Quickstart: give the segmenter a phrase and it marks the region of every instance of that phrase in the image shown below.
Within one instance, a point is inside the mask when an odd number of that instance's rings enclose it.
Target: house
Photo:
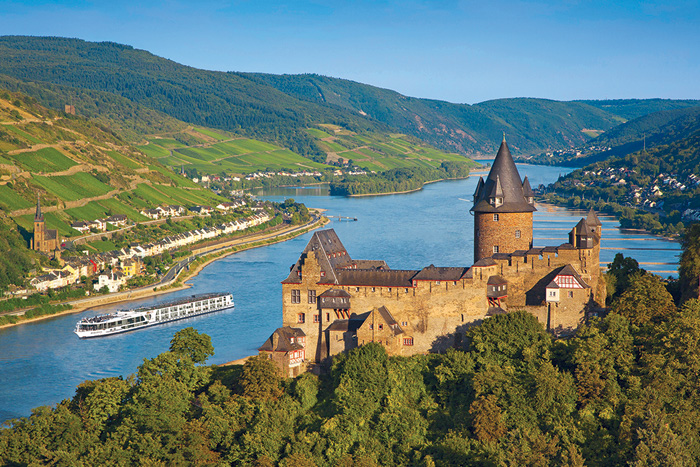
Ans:
[[[305,335],[302,329],[286,326],[275,330],[272,334],[258,350],[260,355],[265,355],[273,361],[283,376],[287,377],[294,377],[298,375],[306,369],[302,366],[305,361]]]
[[[119,227],[126,226],[127,222],[127,216],[123,214],[117,214],[109,217],[105,220],[107,223],[112,225],[116,227]]]
[[[98,291],[105,287],[112,293],[117,292],[122,285],[126,283],[126,277],[122,272],[118,271],[106,271],[98,276],[97,281],[93,285],[94,290]]]

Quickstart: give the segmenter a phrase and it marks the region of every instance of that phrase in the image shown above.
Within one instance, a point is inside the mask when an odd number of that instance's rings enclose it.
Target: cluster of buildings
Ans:
[[[492,316],[523,309],[537,317],[549,331],[560,335],[572,332],[604,303],[606,292],[599,261],[601,224],[593,210],[570,231],[568,242],[557,246],[533,247],[533,228],[534,196],[527,178],[521,179],[504,138],[487,179],[480,178],[474,196],[474,262],[470,265],[439,267],[432,265],[417,270],[393,269],[383,260],[360,260],[352,258],[333,229],[316,231],[282,284],[283,323],[259,349],[259,353],[272,359],[286,376],[295,376],[334,355],[371,342],[382,344],[390,355],[409,355],[439,351],[460,342],[466,329]]]
[[[622,167],[618,168],[607,167],[607,168],[595,171],[584,171],[583,174],[592,178],[590,182],[575,181],[573,186],[598,186],[603,181],[614,186],[624,186],[627,190],[627,196],[625,201],[635,205],[640,205],[648,209],[659,209],[663,207],[664,201],[659,199],[664,193],[673,192],[682,192],[700,185],[700,177],[692,173],[683,181],[679,180],[676,175],[662,173],[653,178],[647,186],[640,186],[631,181],[631,179],[638,179],[636,170]],[[683,218],[690,220],[696,219],[694,210],[690,209],[683,213]]]
[[[117,250],[92,255],[66,259],[62,268],[34,278],[30,281],[30,285],[39,291],[59,288],[78,283],[83,276],[98,279],[94,285],[95,291],[107,286],[110,292],[115,292],[130,278],[140,273],[142,269],[142,260],[147,257],[153,256],[204,240],[211,239],[262,224],[268,221],[271,217],[269,213],[263,210],[247,217],[218,225],[194,230],[166,237],[161,240],[144,244],[136,244]],[[37,204],[37,214],[35,218],[35,227],[34,236],[40,239],[45,236],[45,227],[39,204]],[[50,251],[56,250],[60,247],[56,244]]]
[[[322,176],[322,173],[318,171],[312,171],[304,170],[299,172],[276,171],[256,172],[252,173],[245,176],[245,180],[254,180],[262,178],[271,178],[275,176],[300,177],[308,176],[309,177],[313,176],[318,177]],[[339,171],[335,171],[338,172],[343,172]]]
[[[139,213],[149,218],[154,220],[158,219],[171,217],[175,217],[183,215],[186,211],[184,207],[177,205],[168,205],[166,206],[161,206],[151,209],[143,210]]]
[[[90,221],[76,221],[72,223],[71,227],[76,230],[82,233],[86,233],[91,231],[102,232],[106,231],[109,224],[115,227],[121,227],[126,226],[128,220],[126,215],[121,214],[117,214],[104,219],[97,219]]]

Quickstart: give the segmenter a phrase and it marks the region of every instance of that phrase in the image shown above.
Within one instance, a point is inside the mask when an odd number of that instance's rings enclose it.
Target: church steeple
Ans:
[[[41,195],[37,194],[37,202],[35,215],[34,222],[43,222],[43,215],[41,211],[40,200],[40,196]]]

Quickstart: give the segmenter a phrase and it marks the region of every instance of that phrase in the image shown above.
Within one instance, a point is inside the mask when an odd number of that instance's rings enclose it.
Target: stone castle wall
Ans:
[[[519,250],[530,250],[533,240],[533,212],[513,213],[484,213],[476,212],[474,216],[474,262],[490,257],[496,252],[513,252]],[[494,215],[498,215],[498,220],[494,220]],[[494,251],[494,246],[498,246],[498,251]],[[519,232],[519,238],[515,235]]]

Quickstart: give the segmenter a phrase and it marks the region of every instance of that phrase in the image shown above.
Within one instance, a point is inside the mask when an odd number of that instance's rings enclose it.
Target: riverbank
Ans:
[[[271,232],[263,233],[244,238],[235,239],[219,244],[192,250],[193,254],[198,257],[195,266],[184,272],[176,275],[172,280],[165,284],[154,284],[136,289],[60,303],[60,305],[70,304],[72,308],[54,313],[0,325],[0,329],[31,323],[61,316],[79,313],[94,308],[123,302],[127,303],[139,299],[143,299],[192,287],[184,282],[197,276],[202,269],[216,260],[233,254],[251,249],[282,242],[296,237],[325,225],[330,221],[321,215],[324,210],[312,210],[317,214],[311,222],[302,226],[291,226]]]
[[[473,175],[471,172],[467,177],[445,178],[434,180],[424,182],[420,187],[411,190],[376,193],[352,194],[346,196],[351,198],[373,196],[380,196],[400,194],[404,194],[416,192],[422,190],[426,185],[443,181],[456,180],[462,180],[467,179]]]

